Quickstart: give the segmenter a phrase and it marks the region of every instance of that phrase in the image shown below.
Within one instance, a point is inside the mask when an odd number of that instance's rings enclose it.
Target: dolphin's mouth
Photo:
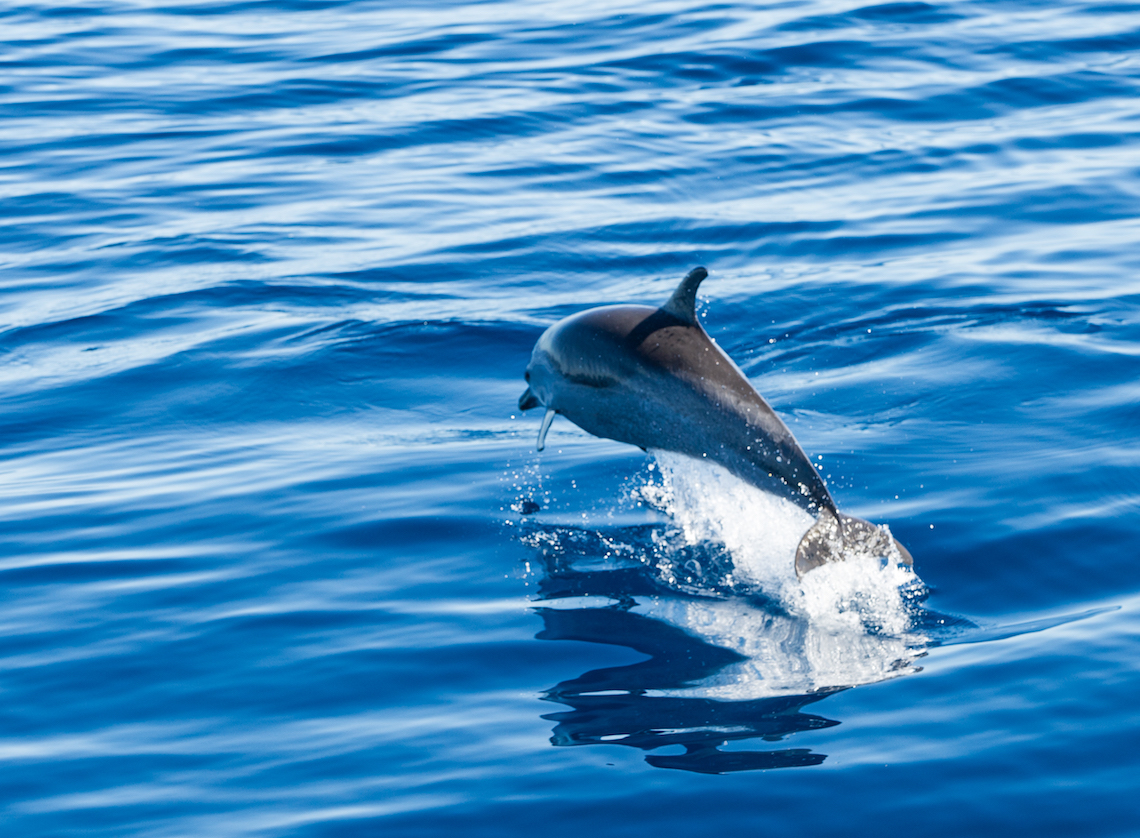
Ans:
[[[521,411],[526,411],[535,407],[540,406],[541,403],[529,387],[528,387],[519,398],[518,406]]]

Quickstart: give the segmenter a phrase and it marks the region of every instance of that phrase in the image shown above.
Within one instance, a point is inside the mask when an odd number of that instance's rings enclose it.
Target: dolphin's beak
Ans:
[[[520,397],[518,403],[520,411],[525,411],[540,405],[538,398],[533,393],[529,387],[528,387]]]

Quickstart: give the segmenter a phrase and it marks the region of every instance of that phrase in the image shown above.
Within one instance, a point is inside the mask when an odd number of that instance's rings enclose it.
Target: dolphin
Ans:
[[[913,563],[906,548],[871,523],[839,512],[823,480],[786,425],[699,323],[695,309],[697,289],[709,272],[697,266],[684,277],[668,301],[658,308],[639,305],[614,305],[592,308],[564,318],[547,329],[537,342],[524,376],[529,385],[518,401],[520,410],[546,407],[536,447],[541,451],[553,417],[559,413],[590,434],[642,447],[674,451],[693,458],[711,460],[748,483],[791,501],[817,518],[798,545],[794,566],[798,576],[848,553],[885,555],[896,547],[903,563]]]

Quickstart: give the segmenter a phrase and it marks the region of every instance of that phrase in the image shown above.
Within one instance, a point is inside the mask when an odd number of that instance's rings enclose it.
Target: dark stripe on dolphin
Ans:
[[[636,350],[651,335],[659,330],[671,327],[690,325],[671,313],[663,309],[658,309],[634,328],[625,339],[626,346],[631,350]]]

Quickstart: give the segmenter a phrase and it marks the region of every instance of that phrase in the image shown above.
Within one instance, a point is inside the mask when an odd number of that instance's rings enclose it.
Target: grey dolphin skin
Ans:
[[[823,480],[789,430],[725,352],[712,341],[696,318],[695,305],[698,286],[709,275],[702,266],[689,272],[666,303],[659,308],[637,305],[616,305],[593,308],[567,317],[548,328],[537,341],[525,375],[529,386],[518,401],[521,411],[540,406],[547,408],[537,442],[540,451],[554,414],[562,415],[591,434],[639,446],[677,452],[698,459],[710,459],[748,483],[792,501],[818,519],[800,541],[795,564],[797,575],[842,557],[845,548],[862,553],[889,549],[888,537],[873,524],[839,512]],[[908,551],[894,541],[905,564],[912,563]]]

